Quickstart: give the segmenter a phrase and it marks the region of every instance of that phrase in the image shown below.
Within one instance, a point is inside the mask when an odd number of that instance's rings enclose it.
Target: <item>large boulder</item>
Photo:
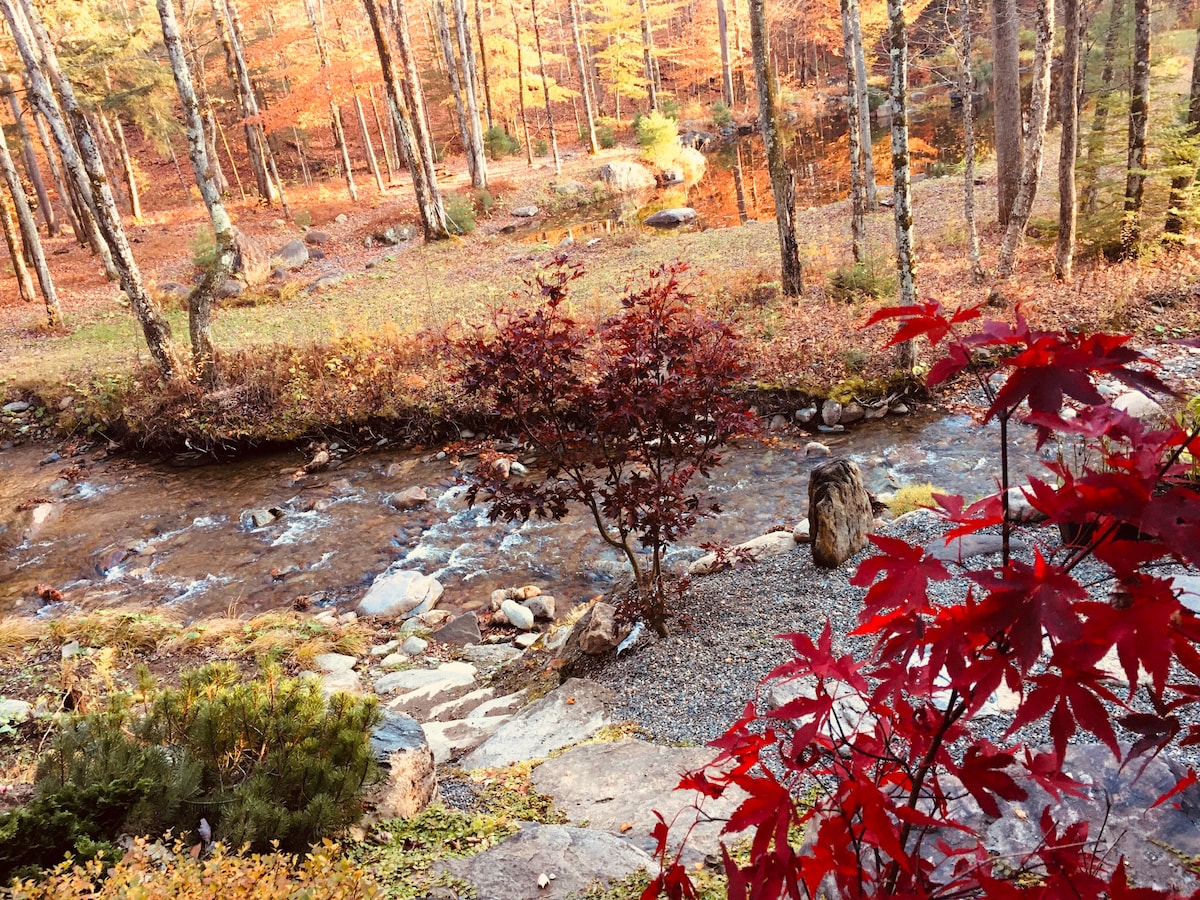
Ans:
[[[408,618],[426,612],[434,606],[443,594],[444,588],[437,580],[418,571],[399,569],[395,563],[377,577],[357,607],[358,615],[371,615],[383,618]]]
[[[272,268],[268,255],[259,244],[235,226],[232,230],[235,255],[232,273],[248,285],[252,286],[265,283],[270,275]]]
[[[820,567],[835,568],[867,545],[867,537],[873,525],[873,518],[870,496],[863,485],[860,472],[856,464],[850,460],[838,458],[817,466],[811,474],[809,485],[809,516],[813,562]]]
[[[662,210],[651,215],[644,220],[643,224],[650,227],[666,228],[675,227],[692,222],[698,216],[694,209],[686,207],[681,207]]]
[[[628,632],[628,628],[617,622],[616,615],[616,608],[610,604],[597,601],[579,620],[573,628],[570,638],[570,643],[578,647],[579,651],[590,656],[600,656],[613,651]]]
[[[604,165],[600,170],[600,179],[610,191],[617,193],[625,193],[655,187],[656,179],[649,169],[637,163],[625,161],[614,161]]]
[[[277,251],[270,261],[271,267],[287,271],[299,268],[308,263],[310,256],[308,247],[301,240],[291,240]]]
[[[432,802],[437,794],[437,785],[434,756],[419,723],[410,716],[388,712],[371,737],[371,748],[385,775],[384,779],[370,790],[365,800],[375,810],[369,818],[376,821],[394,818],[407,818],[417,814]]]

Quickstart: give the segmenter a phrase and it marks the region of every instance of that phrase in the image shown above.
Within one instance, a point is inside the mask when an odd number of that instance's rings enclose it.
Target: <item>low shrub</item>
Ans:
[[[532,147],[533,155],[537,157],[544,157],[548,155],[549,151],[549,143],[544,139],[539,138],[533,141]]]
[[[461,194],[457,194],[448,196],[445,202],[445,211],[451,230],[462,235],[472,234],[475,229],[476,210],[471,198]]]
[[[616,143],[615,128],[614,129],[615,120],[602,117],[596,119],[594,123],[597,141],[602,149],[610,149],[614,147]]]
[[[717,101],[711,105],[709,110],[713,124],[720,128],[725,128],[732,125],[732,112],[729,106],[723,101]]]
[[[925,483],[905,485],[896,490],[887,502],[888,508],[892,515],[897,517],[909,512],[924,508],[938,508],[933,498],[933,492],[944,493],[930,482]]]
[[[643,156],[650,161],[657,161],[665,154],[676,148],[678,144],[678,129],[677,122],[655,109],[647,115],[637,117],[634,124],[638,142],[643,149]]]
[[[489,157],[494,160],[498,160],[505,156],[514,155],[520,148],[519,141],[498,125],[493,125],[484,132],[484,148]]]
[[[871,256],[862,261],[837,267],[830,273],[827,294],[833,299],[845,302],[854,302],[865,298],[880,299],[893,295],[897,289],[897,274],[889,261],[879,256]]]

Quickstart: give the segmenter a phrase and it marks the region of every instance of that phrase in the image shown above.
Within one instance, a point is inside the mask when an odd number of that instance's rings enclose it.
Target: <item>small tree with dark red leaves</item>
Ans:
[[[737,435],[753,431],[757,422],[736,395],[747,372],[736,332],[699,309],[680,281],[687,268],[682,262],[651,271],[648,285],[623,296],[620,311],[593,328],[573,318],[568,308],[568,287],[583,271],[563,259],[527,284],[529,295],[543,299],[534,309],[497,310],[492,321],[454,344],[464,360],[460,383],[494,413],[491,431],[520,441],[540,462],[537,474],[512,479],[512,468],[493,444],[484,448],[473,474],[467,501],[486,500],[491,519],[526,520],[532,516],[562,518],[574,502],[587,510],[603,540],[623,555],[632,571],[637,612],[663,634],[668,613],[668,576],[663,563],[664,550],[685,535],[701,517],[719,510],[691,486],[696,475],[705,476],[720,462],[719,448]]]
[[[1197,426],[1148,426],[1113,407],[1096,388],[1097,375],[1146,391],[1166,391],[1151,362],[1120,336],[1066,334],[1032,329],[1018,311],[1015,324],[988,322],[970,335],[958,332],[981,315],[977,307],[950,312],[929,303],[877,312],[868,325],[895,316],[901,325],[891,343],[922,337],[949,350],[930,372],[931,385],[969,369],[990,397],[987,419],[1024,419],[1044,441],[1053,435],[1093,441],[1094,466],[1048,463],[1049,477],[1031,478],[1023,493],[1047,524],[1023,536],[1034,546],[1024,559],[1010,553],[1007,464],[998,493],[968,505],[961,497],[935,496],[949,540],[988,528],[1003,529],[1001,564],[977,569],[946,563],[898,537],[873,536],[878,553],[861,564],[851,583],[867,589],[856,632],[875,641],[865,660],[837,651],[828,625],[821,635],[789,634],[795,657],[769,674],[764,683],[801,678],[806,688],[768,716],[756,700],[714,746],[720,751],[711,768],[687,776],[680,786],[714,798],[735,785],[749,795],[726,824],[726,834],[751,833],[750,861],[742,866],[725,854],[729,897],[1080,898],[1168,898],[1177,893],[1131,887],[1124,861],[1106,855],[1087,822],[1058,823],[1047,806],[1033,816],[1039,837],[1018,856],[995,859],[977,829],[981,820],[1002,815],[1001,801],[1026,801],[1034,784],[1056,799],[1085,787],[1064,770],[1068,744],[1085,734],[1109,749],[1132,779],[1148,757],[1175,745],[1200,745],[1200,726],[1185,723],[1184,711],[1200,701],[1200,621],[1182,602],[1167,567],[1200,564],[1200,488],[1193,469],[1200,450]],[[1001,746],[986,739],[975,716],[1002,684],[1015,694],[1019,703]],[[686,871],[667,849],[667,826],[656,829],[662,869],[643,896],[693,897]],[[981,352],[992,356],[1008,374],[997,391],[974,364]],[[1128,693],[1117,687],[1099,663],[1111,651],[1128,681]],[[1049,735],[1044,746],[1028,746],[1015,733],[1033,724]],[[1196,780],[1190,771],[1159,804]]]

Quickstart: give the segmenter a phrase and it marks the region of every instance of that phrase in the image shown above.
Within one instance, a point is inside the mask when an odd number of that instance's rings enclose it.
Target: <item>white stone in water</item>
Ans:
[[[534,613],[516,601],[510,599],[504,601],[501,605],[499,612],[510,624],[519,629],[528,631],[534,627]]]
[[[823,443],[816,441],[809,441],[805,447],[805,453],[806,457],[825,457],[830,456],[832,452],[830,448]]]

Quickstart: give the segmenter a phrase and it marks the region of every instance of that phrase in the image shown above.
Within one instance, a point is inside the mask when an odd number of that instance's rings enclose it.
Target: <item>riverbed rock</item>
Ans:
[[[616,617],[616,608],[610,604],[598,601],[580,618],[573,629],[570,641],[577,644],[582,653],[593,656],[601,656],[614,650],[627,633],[627,629],[618,623]]]
[[[623,193],[650,188],[656,186],[656,180],[650,170],[637,163],[619,160],[606,163],[600,170],[599,175],[600,179],[610,191],[617,193]]]
[[[315,229],[309,229],[305,232],[304,239],[305,244],[319,246],[328,242],[330,238],[326,232]]]
[[[412,717],[391,712],[385,712],[383,721],[371,736],[371,748],[386,775],[383,781],[369,791],[365,801],[375,810],[368,820],[377,821],[393,818],[406,818],[417,814],[432,802],[437,794],[437,785],[434,756],[420,724]]]
[[[310,258],[308,247],[301,240],[291,240],[279,249],[272,258],[270,262],[273,267],[287,271],[299,268],[308,263]]]
[[[235,226],[232,233],[235,255],[231,272],[247,285],[253,286],[265,283],[270,275],[271,267],[269,257],[259,244]]]
[[[821,418],[824,425],[832,427],[840,423],[843,408],[841,403],[835,400],[828,399],[822,404],[821,411]]]
[[[433,870],[470,883],[476,896],[490,900],[562,900],[582,892],[598,881],[606,885],[640,870],[657,871],[657,862],[649,854],[622,838],[599,831],[565,826],[521,823],[521,830],[485,851],[465,859],[446,859],[435,864]]]
[[[535,616],[531,610],[512,599],[506,599],[501,604],[498,615],[520,630],[526,631],[534,627]]]
[[[1123,393],[1112,402],[1113,407],[1137,419],[1147,422],[1161,422],[1166,418],[1166,414],[1162,406],[1155,400],[1142,392],[1134,390]]]
[[[800,424],[807,424],[813,421],[816,417],[818,413],[817,407],[812,405],[795,410],[794,417],[795,421]]]
[[[683,773],[703,768],[714,759],[711,749],[668,747],[633,739],[580,745],[538,766],[531,775],[535,789],[553,799],[555,808],[564,812],[569,822],[617,835],[623,835],[651,853],[655,844],[649,834],[657,821],[653,811],[661,812],[668,822],[674,822],[672,847],[701,815],[690,806],[699,799],[694,791],[676,790]],[[688,834],[688,846],[700,854],[720,854],[719,840],[724,821],[747,796],[735,787],[718,800],[705,799],[703,819]]]
[[[662,210],[655,213],[643,220],[643,224],[650,227],[665,228],[676,227],[696,220],[697,214],[693,208],[681,207]]]
[[[411,635],[402,642],[399,652],[409,657],[419,656],[427,650],[429,645],[428,641],[415,635]]]
[[[854,423],[864,419],[866,415],[866,411],[862,404],[855,401],[851,401],[843,406],[838,424],[846,425]]]
[[[523,218],[531,218],[537,216],[540,210],[536,205],[524,205],[513,209],[511,213],[514,217]]]
[[[851,460],[838,458],[821,464],[812,471],[809,486],[809,514],[813,560],[816,565],[829,568],[838,566],[867,545],[867,537],[874,523],[869,494],[863,485],[858,466]]]
[[[386,502],[389,506],[400,511],[407,511],[421,506],[428,502],[429,498],[425,489],[420,486],[412,486],[403,490],[389,495]]]
[[[432,633],[431,638],[440,642],[455,645],[461,645],[477,643],[481,640],[481,632],[479,627],[478,618],[475,613],[471,612],[454,618]]]
[[[259,508],[255,508],[243,514],[243,519],[249,521],[253,528],[263,528],[275,522],[280,516],[275,509]]]
[[[586,740],[604,726],[611,724],[610,711],[615,695],[611,689],[590,681],[572,678],[546,696],[526,707],[506,723],[488,740],[462,760],[462,767],[468,769],[504,766],[513,762],[543,758],[562,748]]]
[[[809,458],[831,457],[832,451],[825,443],[814,441],[809,441],[805,447],[805,456]]]
[[[731,563],[746,558],[756,561],[785,554],[795,549],[797,544],[792,531],[775,531],[757,537],[732,547],[725,555]],[[708,553],[691,563],[688,569],[689,575],[707,575],[715,571],[720,563],[720,556],[716,553]]]
[[[397,618],[415,616],[432,608],[443,594],[444,588],[437,580],[418,571],[397,568],[397,563],[376,577],[367,593],[356,607],[360,615],[377,616],[381,618]]]
[[[800,520],[793,529],[792,535],[795,542],[805,544],[809,543],[811,539],[811,528],[809,519],[807,517]]]
[[[539,594],[522,601],[522,605],[532,613],[535,619],[545,621],[551,621],[555,618],[556,610],[556,597]]]

